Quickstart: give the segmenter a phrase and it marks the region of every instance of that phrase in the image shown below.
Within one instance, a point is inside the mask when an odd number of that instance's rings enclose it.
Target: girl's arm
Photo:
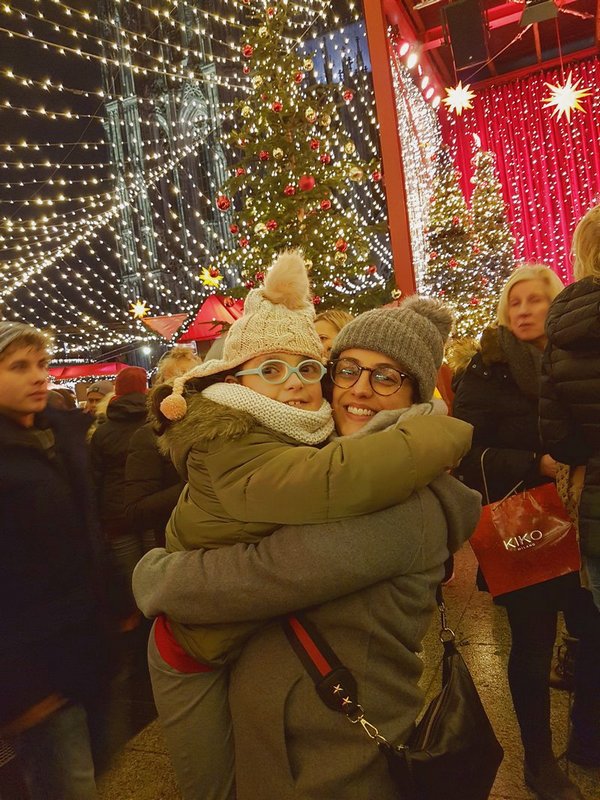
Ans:
[[[340,439],[320,449],[275,442],[260,432],[252,433],[242,441],[219,444],[204,455],[205,464],[219,500],[233,518],[251,522],[282,524],[300,524],[325,522],[373,512],[406,500],[414,491],[427,485],[439,474],[457,464],[470,448],[472,426],[462,421],[442,416],[420,416],[399,422],[397,427],[361,438]]]

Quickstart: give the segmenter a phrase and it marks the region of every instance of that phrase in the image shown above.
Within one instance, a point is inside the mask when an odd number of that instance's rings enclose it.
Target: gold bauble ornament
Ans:
[[[320,119],[320,123],[321,127],[326,128],[330,126],[331,122],[331,117],[329,114],[325,113],[321,115]]]
[[[241,112],[242,117],[247,118],[249,118],[252,114],[252,109],[250,106],[246,105],[242,107]]]
[[[260,222],[254,226],[254,232],[258,235],[264,235],[267,231],[266,225],[264,223]]]
[[[260,87],[263,83],[263,77],[260,75],[255,75],[252,79],[252,84],[254,88],[256,88]]]
[[[275,160],[280,160],[284,155],[284,151],[280,148],[276,148],[272,151],[272,155]]]
[[[258,30],[258,34],[261,38],[265,38],[268,34],[268,28],[265,26],[261,26]]]
[[[349,155],[353,154],[355,151],[356,147],[354,143],[355,142],[349,141],[345,143],[344,147],[344,151]]]
[[[314,67],[314,66],[313,62],[311,58],[305,58],[303,62],[303,67],[305,71],[312,71]]]
[[[361,182],[365,177],[365,173],[361,168],[356,166],[352,166],[349,170],[348,174],[351,181],[356,182]]]
[[[304,261],[305,267],[308,273],[312,272],[313,265],[313,261],[310,259],[305,259]]]
[[[311,107],[308,107],[305,111],[305,116],[306,120],[312,123],[313,121],[314,123],[317,118],[317,114],[315,110]]]
[[[342,265],[346,262],[348,257],[346,252],[337,252],[334,256],[334,260],[338,265]]]

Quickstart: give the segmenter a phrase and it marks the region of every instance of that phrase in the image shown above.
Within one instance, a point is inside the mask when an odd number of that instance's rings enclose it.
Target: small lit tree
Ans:
[[[478,332],[493,323],[500,293],[502,288],[515,266],[514,251],[515,242],[506,213],[506,206],[502,192],[502,187],[495,168],[495,154],[489,151],[479,151],[474,158],[475,171],[472,180],[474,187],[471,203],[472,231],[472,264],[474,280],[469,305],[474,309],[472,327]]]
[[[247,31],[241,53],[244,74],[250,77],[251,89],[234,109],[234,127],[229,136],[229,145],[240,155],[216,202],[220,210],[231,215],[230,229],[237,246],[222,253],[208,271],[213,277],[232,269],[240,275],[243,287],[250,288],[261,282],[276,253],[286,249],[302,249],[308,266],[316,306],[343,306],[355,311],[355,303],[383,287],[369,243],[382,226],[364,224],[349,200],[353,184],[382,179],[377,162],[367,163],[358,157],[354,143],[345,129],[337,110],[353,100],[352,89],[314,81],[312,58],[298,54],[292,38],[285,36],[293,6],[274,4],[261,11]]]

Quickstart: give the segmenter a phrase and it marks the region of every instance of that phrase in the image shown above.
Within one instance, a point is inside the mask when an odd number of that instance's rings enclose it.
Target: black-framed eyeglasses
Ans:
[[[257,375],[268,383],[276,385],[285,383],[292,374],[295,374],[303,383],[308,384],[318,383],[326,373],[326,369],[322,363],[314,359],[308,359],[301,362],[295,367],[282,360],[276,359],[269,359],[261,363],[257,368],[238,371],[234,376]]]
[[[382,365],[371,368],[364,367],[353,359],[341,358],[328,363],[330,379],[337,387],[346,389],[356,385],[363,372],[369,373],[369,380],[371,387],[376,394],[384,396],[393,394],[401,389],[406,380],[411,380],[411,376],[400,371],[390,366]]]

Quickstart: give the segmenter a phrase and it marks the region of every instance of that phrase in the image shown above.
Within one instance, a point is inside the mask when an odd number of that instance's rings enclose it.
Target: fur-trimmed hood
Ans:
[[[479,341],[468,337],[452,341],[448,346],[446,354],[446,359],[455,376],[458,377],[463,374],[476,354],[480,352],[482,362],[486,366],[496,363],[508,363],[507,357],[502,348],[498,335],[498,327],[494,326],[485,329]]]
[[[194,444],[200,441],[211,441],[218,438],[233,440],[244,437],[260,424],[250,413],[216,403],[204,397],[200,392],[188,398],[188,410],[185,416],[179,421],[171,424],[164,434],[158,438],[158,445],[161,452],[169,455],[179,474],[187,481],[186,459]]]

